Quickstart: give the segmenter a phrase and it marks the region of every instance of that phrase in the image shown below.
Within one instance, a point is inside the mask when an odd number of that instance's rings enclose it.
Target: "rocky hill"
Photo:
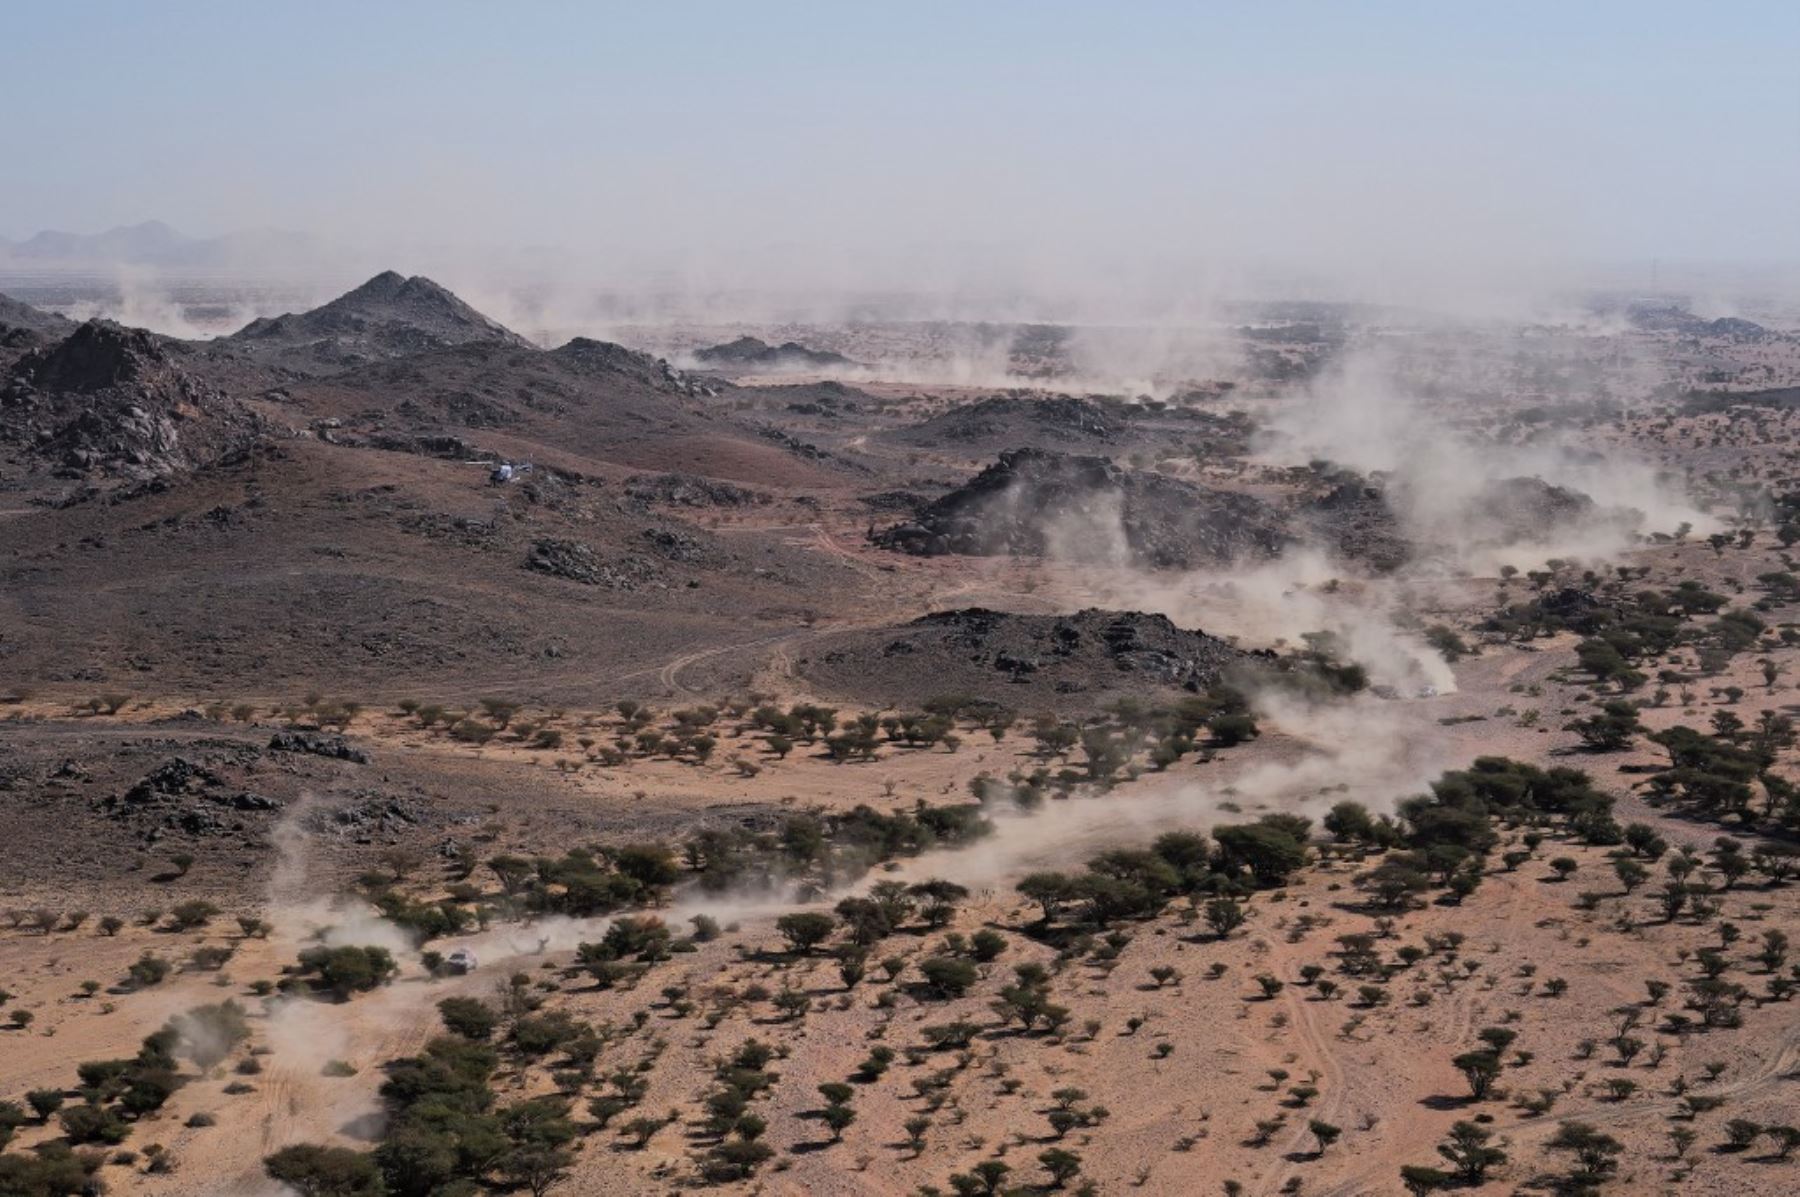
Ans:
[[[828,692],[872,703],[916,704],[946,692],[991,695],[1005,704],[1029,710],[1066,706],[1095,709],[1115,693],[1142,697],[1160,691],[1203,691],[1244,658],[1234,648],[1202,632],[1182,629],[1161,615],[1088,609],[1057,616],[970,609],[935,612],[897,627],[840,633],[823,638],[797,666],[808,682]]]
[[[59,315],[44,311],[0,293],[0,352],[8,346],[27,347],[44,339],[61,338],[75,329],[75,323]]]
[[[935,446],[1004,444],[1006,448],[1082,445],[1092,446],[1116,443],[1132,420],[1126,404],[1098,399],[1063,396],[1032,397],[1009,395],[997,395],[959,406],[890,435],[902,443]]]
[[[258,319],[224,341],[260,361],[304,374],[332,373],[376,361],[390,360],[448,346],[475,343],[526,346],[528,341],[468,305],[446,289],[421,275],[408,278],[389,270],[329,303],[303,313]]]
[[[1176,443],[1211,454],[1242,453],[1254,426],[1243,413],[1204,410],[1198,406],[1138,403],[1106,395],[1074,395],[1026,393],[1001,393],[956,406],[918,422],[880,434],[882,440],[899,445],[957,453],[989,455],[1012,449],[1026,448],[1113,453],[1141,448],[1167,449]]]
[[[1027,449],[1007,452],[974,479],[923,509],[915,520],[886,529],[875,536],[881,546],[917,555],[1036,556],[1153,568],[1185,568],[1274,555],[1289,539],[1284,515],[1255,496],[1205,488],[1165,476],[1126,470],[1107,459]]]
[[[144,331],[95,320],[82,324],[60,341],[19,357],[0,385],[0,446],[32,473],[48,468],[61,478],[148,480],[199,467],[247,444],[262,428],[259,419],[194,367],[189,348]]]
[[[777,485],[830,483],[834,472],[819,460],[706,403],[707,388],[656,358],[614,344],[578,338],[551,352],[511,342],[479,341],[437,347],[392,360],[373,362],[335,374],[290,382],[271,394],[293,423],[315,427],[339,444],[385,443],[391,438],[458,437],[494,455],[553,463],[585,473],[613,466]]]
[[[773,346],[753,336],[745,336],[729,342],[697,350],[693,355],[696,362],[705,367],[730,371],[789,371],[853,365],[852,360],[834,352],[816,350],[792,341]]]

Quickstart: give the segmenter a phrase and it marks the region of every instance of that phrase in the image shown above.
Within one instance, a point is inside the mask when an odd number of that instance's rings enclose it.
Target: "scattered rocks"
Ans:
[[[86,780],[89,776],[88,770],[72,758],[66,758],[60,762],[50,775],[51,780],[64,781],[77,781]]]
[[[625,480],[625,493],[629,502],[640,509],[655,504],[692,508],[736,508],[769,503],[768,495],[728,483],[691,475],[670,473],[658,475],[637,475]]]
[[[655,581],[658,574],[652,564],[633,555],[612,562],[602,562],[590,547],[578,542],[554,538],[541,538],[533,542],[524,564],[525,568],[569,581],[612,589],[630,590]]]
[[[590,585],[599,584],[602,580],[602,566],[592,550],[579,542],[550,538],[542,538],[534,541],[525,563],[526,568],[553,576]]]
[[[416,804],[402,799],[371,795],[345,806],[313,815],[309,821],[315,831],[342,836],[360,842],[371,842],[378,838],[390,838],[405,834],[429,821],[425,811]]]
[[[807,460],[822,461],[832,460],[831,454],[815,445],[800,439],[782,429],[771,426],[764,426],[757,429],[758,435],[781,446],[789,452]]]
[[[708,555],[708,547],[697,537],[688,533],[662,528],[653,528],[644,530],[642,535],[652,551],[669,560],[686,563],[695,563]]]
[[[491,460],[495,454],[482,450],[459,437],[447,434],[407,435],[384,433],[370,436],[365,443],[370,448],[462,462]],[[319,421],[334,430],[338,425],[338,420]]]
[[[403,530],[429,539],[452,542],[469,547],[480,547],[492,539],[499,529],[495,521],[473,517],[432,512],[401,515],[396,522]]]
[[[900,490],[890,490],[859,496],[859,502],[871,511],[916,513],[931,502],[927,496],[912,491]]]

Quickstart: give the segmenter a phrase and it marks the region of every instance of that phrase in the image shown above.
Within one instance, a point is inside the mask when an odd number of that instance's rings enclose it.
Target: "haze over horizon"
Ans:
[[[653,12],[618,6],[538,6],[505,17],[468,5],[244,11],[199,3],[162,11],[121,4],[14,12],[0,64],[14,106],[46,114],[0,128],[0,153],[18,169],[0,206],[0,236],[17,242],[48,228],[89,234],[154,218],[201,239],[260,229],[292,230],[282,268],[434,270],[454,282],[523,275],[634,288],[1080,296],[1095,304],[1152,294],[1173,307],[1255,292],[1390,299],[1652,282],[1800,292],[1800,76],[1792,68],[1800,10],[1745,1],[1726,13],[1671,4],[1519,5],[1485,15],[1416,4],[1138,7],[1133,21],[1074,5],[911,5],[903,13],[783,3],[756,12],[705,4]],[[253,266],[269,239],[240,239]]]

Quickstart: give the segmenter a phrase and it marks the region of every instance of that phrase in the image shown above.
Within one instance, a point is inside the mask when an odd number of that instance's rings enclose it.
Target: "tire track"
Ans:
[[[1312,1008],[1315,1004],[1300,994],[1298,987],[1290,983],[1282,989],[1291,1025],[1299,1031],[1304,1046],[1317,1066],[1324,1098],[1318,1105],[1302,1110],[1308,1120],[1315,1119],[1341,1126],[1348,1104],[1349,1086],[1345,1068],[1330,1040],[1319,1028]],[[1274,1194],[1296,1173],[1297,1164],[1284,1160],[1284,1165],[1263,1182],[1259,1192]],[[1304,1121],[1288,1135],[1282,1155],[1300,1154],[1311,1133]],[[1277,962],[1284,972],[1294,963],[1287,952],[1276,952]]]

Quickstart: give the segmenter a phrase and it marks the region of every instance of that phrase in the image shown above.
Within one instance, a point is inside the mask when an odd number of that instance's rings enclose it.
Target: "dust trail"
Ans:
[[[340,894],[319,892],[310,873],[311,841],[305,825],[320,810],[316,796],[306,791],[290,808],[269,835],[276,852],[276,863],[271,871],[265,917],[272,925],[271,940],[293,951],[313,943],[327,946],[366,945],[385,947],[397,957],[413,954],[416,944],[414,937],[376,914],[365,903]]]
[[[1050,801],[1028,814],[996,815],[996,833],[967,846],[930,852],[902,863],[891,875],[905,878],[942,877],[975,889],[1003,885],[1034,869],[1069,867],[1108,847],[1141,845],[1166,830],[1197,830],[1274,811],[1318,817],[1338,801],[1354,798],[1378,813],[1392,811],[1399,800],[1417,792],[1453,763],[1427,703],[1385,701],[1365,695],[1328,704],[1310,703],[1270,691],[1253,699],[1266,749],[1282,752],[1281,760],[1233,761],[1230,753],[1203,768],[1207,776],[1198,780],[1145,785],[1136,792]]]
[[[321,808],[316,796],[307,791],[289,809],[269,835],[277,856],[269,880],[264,917],[272,928],[267,938],[277,963],[289,963],[308,946],[372,945],[387,948],[402,967],[396,982],[342,1004],[301,994],[265,997],[256,1035],[267,1050],[258,1089],[268,1095],[253,1159],[292,1143],[329,1141],[343,1136],[366,1142],[379,1135],[383,1113],[376,1089],[382,1076],[377,1065],[417,1050],[436,1026],[430,1008],[444,992],[424,982],[415,937],[351,896],[322,892],[311,868],[312,844],[307,825]],[[236,1191],[262,1195],[288,1192],[263,1178],[259,1168],[245,1168]],[[353,1077],[327,1077],[326,1066],[340,1060],[359,1070]]]
[[[619,916],[576,917],[551,915],[500,926],[470,936],[458,937],[453,943],[474,952],[481,970],[529,956],[572,951],[582,943],[598,940]],[[776,893],[751,896],[689,892],[678,895],[668,905],[629,912],[629,917],[657,917],[678,933],[696,916],[705,915],[724,923],[765,921],[810,904],[800,896],[798,885]]]
[[[794,886],[784,893],[746,895],[687,893],[666,907],[636,913],[656,915],[676,929],[698,914],[727,923],[760,924],[799,908],[826,908],[842,897],[862,892],[879,879],[940,877],[977,889],[1003,885],[1034,869],[1073,866],[1106,847],[1142,844],[1167,829],[1200,829],[1276,810],[1318,817],[1336,802],[1354,798],[1378,813],[1388,812],[1453,764],[1429,702],[1391,702],[1364,695],[1321,705],[1273,691],[1254,696],[1254,706],[1268,751],[1281,754],[1279,760],[1238,761],[1229,754],[1204,767],[1205,779],[1160,784],[1152,777],[1132,792],[1053,800],[1028,813],[994,809],[995,833],[967,845],[934,850],[877,870],[808,900]],[[496,928],[453,941],[477,954],[480,973],[496,973],[522,958],[567,951],[601,937],[615,919],[554,916]]]

